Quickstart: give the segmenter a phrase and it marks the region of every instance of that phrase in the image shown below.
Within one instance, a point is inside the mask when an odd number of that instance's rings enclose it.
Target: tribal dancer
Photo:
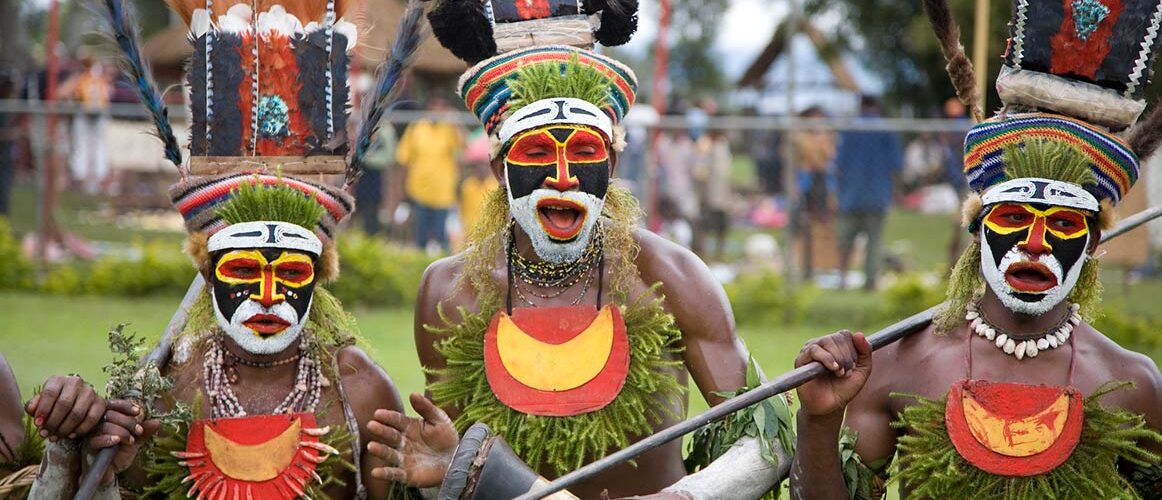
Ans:
[[[1140,160],[1150,157],[1162,136],[1157,109],[1124,140],[1115,134],[1133,125],[1145,106],[1140,94],[1148,79],[1162,16],[1162,1],[1016,0],[1009,42],[997,87],[1004,106],[998,115],[974,126],[966,136],[964,170],[973,193],[965,204],[965,223],[974,240],[957,263],[948,287],[948,300],[930,328],[882,349],[873,372],[871,349],[861,334],[841,333],[808,342],[795,364],[820,361],[831,374],[799,387],[798,453],[791,474],[792,496],[799,498],[870,496],[871,488],[846,489],[843,472],[859,464],[842,464],[836,445],[843,424],[856,434],[855,450],[863,463],[883,473],[886,463],[899,454],[890,474],[904,494],[924,498],[1162,498],[1162,376],[1152,359],[1117,345],[1089,324],[1101,293],[1095,249],[1113,218],[1113,207],[1137,180]],[[972,75],[944,1],[925,2],[961,97],[973,96]]]
[[[470,0],[448,0],[429,17],[438,38],[452,17],[462,21],[443,42],[459,54],[478,61],[460,80],[460,94],[493,139],[491,170],[502,186],[488,199],[465,252],[434,263],[424,275],[417,303],[414,334],[432,402],[416,394],[411,401],[427,422],[386,412],[376,416],[384,425],[371,424],[382,437],[371,449],[394,465],[381,473],[421,487],[440,483],[457,439],[445,411],[462,433],[473,423],[484,422],[539,473],[555,477],[674,424],[686,413],[688,378],[692,378],[707,401],[714,405],[746,385],[747,352],[735,334],[732,313],[722,288],[695,254],[635,226],[641,211],[632,195],[612,179],[625,136],[617,124],[634,101],[637,80],[628,68],[614,60],[575,46],[516,43],[551,38],[591,40],[590,26],[575,2],[553,2],[574,15],[546,20],[549,2],[487,1],[496,18],[496,41],[506,52],[465,46],[464,39],[489,23],[480,12],[480,24],[467,23],[468,14],[447,11],[479,5]],[[686,476],[680,441],[670,442],[577,487],[572,493],[587,498],[659,493],[663,497],[708,498],[759,498],[777,482],[779,444],[724,431],[717,446],[726,453],[702,473]],[[586,13],[602,9],[598,41],[614,38],[609,31],[636,14],[586,2]],[[471,482],[478,492],[499,485]],[[511,479],[502,486],[517,489]],[[514,15],[523,21],[506,24]]]
[[[349,186],[358,176],[362,156],[388,103],[387,96],[420,38],[421,9],[413,3],[405,14],[395,47],[369,103],[350,161],[346,161],[347,68],[357,29],[344,19],[345,1],[263,2],[255,12],[250,1],[187,1],[172,5],[189,25],[195,55],[189,69],[192,124],[191,159],[184,166],[161,107],[157,108],[159,133],[183,178],[169,191],[189,230],[186,249],[207,284],[189,307],[186,324],[167,347],[172,351],[159,368],[167,383],[130,373],[127,381],[112,377],[111,385],[139,384],[145,404],[111,399],[103,421],[82,450],[62,439],[58,453],[80,457],[110,446],[118,447],[112,469],[105,474],[98,498],[115,498],[120,494],[112,472],[121,472],[122,488],[147,497],[248,498],[386,498],[392,485],[371,479],[370,470],[383,464],[365,452],[367,424],[376,408],[403,409],[392,380],[358,347],[354,322],[323,285],[338,276],[335,230],[354,208],[348,193],[328,185],[283,175],[284,168],[307,173],[345,173]],[[161,103],[138,58],[132,24],[119,1],[106,0],[112,25],[147,106]],[[45,499],[70,494],[50,473],[53,464],[46,464],[32,496]],[[170,423],[138,458],[139,449],[158,421],[142,419],[153,407],[169,413]],[[51,404],[41,395],[38,406]]]

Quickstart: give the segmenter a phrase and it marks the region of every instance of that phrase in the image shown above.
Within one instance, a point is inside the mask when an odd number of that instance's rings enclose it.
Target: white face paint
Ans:
[[[561,191],[550,189],[537,189],[528,195],[514,199],[510,189],[508,193],[511,213],[521,228],[530,238],[534,251],[541,260],[557,264],[562,264],[578,260],[590,242],[595,224],[603,209],[604,199],[581,191]],[[584,219],[576,236],[566,241],[561,241],[551,237],[540,214],[539,204],[545,201],[555,199],[565,200],[583,206],[585,210]]]
[[[227,318],[222,314],[217,300],[213,300],[214,310],[219,325],[228,337],[248,353],[260,355],[276,354],[283,351],[299,338],[306,323],[310,308],[309,302],[305,314],[300,318],[298,313],[292,305],[284,301],[267,308],[253,300],[246,300],[239,305],[231,318]],[[285,322],[286,328],[274,334],[262,335],[246,323],[257,319],[269,322]]]
[[[1001,257],[999,265],[996,264],[995,253],[989,242],[989,238],[981,237],[981,270],[987,284],[1005,307],[1015,312],[1030,315],[1040,315],[1046,313],[1065,299],[1075,286],[1088,255],[1083,253],[1078,261],[1071,267],[1068,273],[1063,276],[1063,266],[1052,253],[1041,254],[1035,258],[1016,247],[1012,247]],[[1038,264],[1043,265],[1056,279],[1056,285],[1042,292],[1030,292],[1015,289],[1009,282],[1006,275],[1014,265],[1033,266]],[[1089,236],[1085,236],[1087,244]]]

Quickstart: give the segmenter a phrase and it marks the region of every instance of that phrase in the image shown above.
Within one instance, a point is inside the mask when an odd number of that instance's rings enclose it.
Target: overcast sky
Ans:
[[[788,2],[776,2],[772,0],[732,0],[731,6],[724,15],[719,37],[715,44],[714,49],[729,79],[736,78],[772,38],[777,25],[786,15]],[[627,46],[628,49],[640,53],[652,50],[651,44],[657,32],[659,13],[659,0],[640,0],[639,20],[639,31]]]

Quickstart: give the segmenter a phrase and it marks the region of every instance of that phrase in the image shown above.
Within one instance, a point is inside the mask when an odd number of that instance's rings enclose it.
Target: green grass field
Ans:
[[[106,380],[100,369],[110,361],[106,333],[110,327],[121,322],[129,323],[127,330],[152,340],[157,338],[180,301],[178,297],[131,299],[88,297],[60,297],[40,294],[0,293],[0,317],[5,318],[0,329],[0,350],[12,365],[25,398],[50,375],[77,373],[98,386]],[[423,379],[414,347],[411,310],[354,309],[368,351],[393,379],[402,394],[422,390]],[[825,329],[797,326],[792,328],[744,329],[740,333],[768,374],[774,374],[790,368],[794,356],[806,339],[826,333]],[[695,409],[705,408],[701,398],[691,398]]]

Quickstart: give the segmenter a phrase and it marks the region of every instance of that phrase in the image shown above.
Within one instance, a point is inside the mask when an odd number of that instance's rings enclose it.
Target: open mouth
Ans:
[[[568,241],[577,237],[582,229],[586,216],[587,211],[584,205],[569,200],[557,198],[545,198],[537,202],[538,220],[545,231],[552,239],[560,241]]]
[[[243,325],[252,330],[261,337],[265,337],[277,334],[291,326],[290,323],[278,316],[269,314],[256,314],[244,322]]]
[[[1058,285],[1058,279],[1047,266],[1039,262],[1024,261],[1015,263],[1009,266],[1005,273],[1005,280],[1015,291],[1035,293],[1044,292]]]

